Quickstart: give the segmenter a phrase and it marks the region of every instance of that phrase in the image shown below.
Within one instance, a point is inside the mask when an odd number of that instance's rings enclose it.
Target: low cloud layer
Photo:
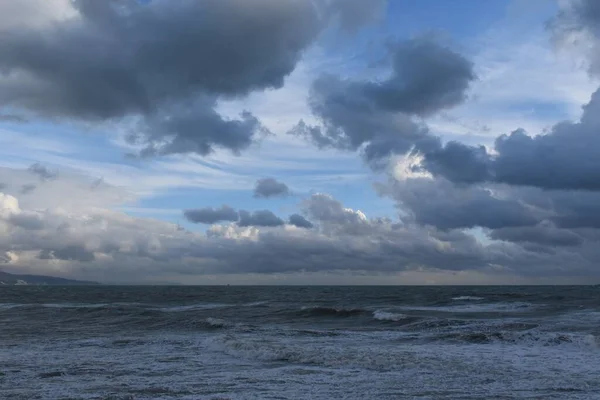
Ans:
[[[120,212],[94,207],[24,208],[16,193],[0,195],[0,251],[6,255],[4,269],[43,273],[108,281],[159,281],[169,276],[261,274],[330,273],[341,271],[350,274],[392,274],[409,271],[445,271],[449,273],[471,271],[490,276],[562,276],[578,279],[594,273],[600,252],[595,244],[600,237],[594,228],[564,228],[550,218],[538,223],[500,227],[500,223],[488,224],[491,241],[485,244],[469,233],[442,219],[439,227],[412,219],[394,220],[369,217],[362,212],[344,206],[342,202],[327,194],[317,193],[303,200],[299,206],[300,213],[292,215],[287,223],[268,210],[251,212],[238,211],[239,220],[213,225],[204,233],[181,230],[177,225],[156,220],[132,217]],[[61,174],[59,178],[48,183],[84,188],[101,198],[113,189],[106,184],[96,187],[81,185],[81,178]],[[447,182],[441,185],[447,193],[437,200],[436,207],[444,210],[443,198],[448,200],[448,213],[460,206],[461,195],[449,191],[469,190],[449,187]],[[199,218],[205,221],[234,217],[230,208],[223,206]],[[520,192],[520,200],[538,208],[543,204],[543,193]],[[557,198],[552,206],[561,205],[567,214],[581,210],[582,204],[571,204],[567,199]],[[396,187],[391,193],[399,202],[404,199],[405,192]],[[403,209],[419,214],[415,204],[407,202]],[[468,225],[477,225],[488,220],[482,216]],[[439,181],[434,180],[423,186],[438,185]],[[495,203],[488,197],[482,196],[484,202]],[[469,200],[470,194],[465,191],[463,199]]]
[[[240,210],[238,211],[227,205],[224,205],[219,208],[210,207],[195,209],[189,209],[184,211],[184,217],[190,222],[210,225],[223,222],[234,222],[241,227],[271,227],[282,226],[285,224],[284,220],[277,216],[271,210],[260,210],[254,211]],[[289,219],[289,224],[301,228],[311,228],[312,224],[300,215],[294,214]]]

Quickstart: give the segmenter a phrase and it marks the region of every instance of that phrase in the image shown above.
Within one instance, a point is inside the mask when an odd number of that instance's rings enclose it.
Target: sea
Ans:
[[[0,398],[5,400],[66,399],[142,400],[147,399],[541,399],[600,399],[600,287],[589,286],[481,287],[303,287],[97,286],[6,286],[0,288]]]

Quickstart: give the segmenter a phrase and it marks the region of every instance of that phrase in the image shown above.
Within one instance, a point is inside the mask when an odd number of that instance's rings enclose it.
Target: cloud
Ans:
[[[595,244],[600,236],[592,232],[576,232],[583,239],[578,243],[556,238],[552,245],[543,243],[543,239],[509,239],[505,230],[503,238],[487,245],[481,243],[472,235],[457,229],[442,230],[408,221],[395,221],[368,217],[362,212],[345,207],[340,201],[327,194],[315,194],[302,202],[303,218],[309,217],[314,223],[313,229],[298,229],[294,223],[286,224],[270,211],[240,211],[240,224],[213,225],[205,233],[182,231],[174,224],[146,218],[137,218],[115,211],[94,207],[71,207],[68,212],[59,208],[30,209],[21,205],[15,196],[2,194],[0,200],[0,251],[12,254],[6,268],[23,272],[52,274],[104,281],[110,276],[113,282],[145,282],[167,280],[187,282],[194,276],[265,274],[326,273],[342,270],[349,274],[392,274],[404,271],[445,271],[450,274],[459,271],[475,271],[492,276],[505,274],[521,276],[589,276],[597,271],[596,260],[600,253]],[[80,181],[62,173],[59,181],[78,187]],[[531,205],[541,201],[535,194],[522,193]],[[34,228],[25,222],[26,217],[42,222]],[[101,184],[94,191],[98,196],[110,188]],[[304,221],[298,217],[291,216],[290,221]]]
[[[472,63],[461,55],[433,40],[418,38],[397,43],[389,48],[389,56],[392,70],[388,78],[378,81],[351,81],[328,75],[322,76],[313,83],[309,101],[312,112],[320,121],[323,126],[309,126],[302,122],[290,133],[306,137],[320,148],[333,148],[354,151],[362,148],[366,161],[375,162],[394,153],[403,154],[416,145],[424,146],[435,138],[430,135],[426,126],[414,120],[413,116],[426,116],[457,105],[465,100],[470,83],[476,79]]]
[[[290,191],[288,187],[284,182],[280,182],[273,178],[264,178],[257,180],[255,185],[254,192],[254,197],[260,198],[281,197],[285,197],[290,195]]]
[[[288,223],[291,225],[301,228],[311,229],[314,225],[304,217],[302,215],[298,214],[291,214],[289,218]]]
[[[453,142],[423,151],[425,169],[436,175],[444,177],[458,183],[495,182],[523,186],[532,186],[547,189],[578,190],[600,190],[600,142],[597,133],[600,128],[600,89],[592,95],[590,102],[583,107],[583,113],[579,122],[564,121],[554,125],[548,133],[532,137],[520,128],[507,135],[501,135],[496,139],[493,154],[484,148]]]
[[[396,201],[399,209],[408,214],[404,219],[415,222],[421,225],[430,225],[444,230],[451,229],[481,227],[493,229],[508,227],[522,227],[535,225],[550,214],[533,210],[508,194],[503,193],[503,188],[498,187],[490,188],[474,186],[457,187],[453,183],[443,179],[416,178],[403,181],[395,181],[388,187],[382,190],[382,194],[388,195]]]
[[[211,208],[211,207],[199,209],[190,209],[184,211],[184,215],[187,220],[194,223],[213,224],[218,222],[227,221],[236,222],[239,218],[238,212],[229,206],[223,205],[219,208]]]
[[[566,2],[556,17],[551,20],[549,25],[556,38],[561,43],[570,46],[576,45],[582,38],[587,41],[591,41],[591,46],[588,47],[587,51],[589,59],[589,73],[598,77],[600,73],[600,6],[596,0],[573,0],[569,2]]]
[[[28,169],[29,172],[36,175],[42,180],[47,180],[51,179],[56,178],[58,174],[55,172],[50,171],[49,169],[42,165],[38,163],[36,163],[31,165]]]
[[[129,136],[140,148],[140,155],[187,153],[209,154],[216,148],[226,148],[236,153],[247,148],[264,128],[250,112],[242,111],[238,119],[227,119],[215,111],[216,101],[247,95],[255,91],[282,87],[285,79],[295,68],[305,51],[338,16],[344,26],[353,26],[368,21],[357,17],[369,15],[371,9],[379,7],[381,2],[339,1],[214,0],[196,1],[180,1],[154,0],[150,2],[75,0],[71,3],[74,15],[51,24],[15,25],[3,33],[0,43],[0,105],[54,119],[93,122],[136,121]],[[19,15],[18,7],[13,7],[12,14]]]
[[[244,210],[239,210],[239,220],[238,225],[241,227],[253,226],[264,227],[273,227],[280,226],[284,225],[284,221],[278,217],[272,212],[268,210],[260,210],[251,212]]]
[[[428,147],[417,148],[424,158],[422,165],[426,171],[460,184],[500,183],[517,186],[534,187],[550,190],[600,191],[600,141],[597,136],[600,125],[600,88],[592,94],[588,103],[583,106],[581,118],[577,121],[563,121],[555,124],[549,129],[536,135],[518,127],[508,134],[498,136],[489,150],[482,146],[473,146],[454,141],[444,144],[440,141],[428,143]],[[600,71],[600,8],[597,1],[589,0],[575,0],[564,3],[558,15],[552,19],[549,25],[556,38],[571,47],[578,47],[575,42],[585,43],[591,76],[597,76]],[[565,224],[566,217],[561,215],[559,224]]]
[[[83,209],[98,208],[109,208],[126,204],[136,199],[128,190],[105,183],[94,186],[96,180],[78,172],[62,169],[60,171],[60,179],[50,179],[40,182],[40,176],[27,169],[23,169],[0,167],[0,180],[4,185],[2,192],[18,198],[22,206],[27,209],[60,209],[77,212]],[[58,170],[51,173],[58,175]]]
[[[529,243],[544,246],[577,246],[582,244],[584,239],[574,232],[564,229],[560,229],[548,224],[542,224],[534,226],[514,228],[508,227],[495,230],[490,233],[490,237],[495,240],[500,240],[518,243]]]
[[[20,212],[10,215],[9,222],[16,226],[26,230],[36,230],[43,229],[44,225],[43,219],[39,215],[35,213],[31,213],[29,214]]]
[[[37,187],[37,185],[33,184],[25,184],[21,186],[20,193],[23,194],[28,194],[34,191]]]
[[[50,259],[55,259],[67,261],[89,262],[95,260],[95,256],[93,252],[86,250],[84,246],[78,245],[71,245],[55,250],[42,250],[39,255],[39,258],[43,260]]]
[[[331,0],[327,9],[327,12],[336,18],[343,29],[350,31],[354,31],[358,28],[373,21],[382,16],[383,13],[387,4],[387,0]]]

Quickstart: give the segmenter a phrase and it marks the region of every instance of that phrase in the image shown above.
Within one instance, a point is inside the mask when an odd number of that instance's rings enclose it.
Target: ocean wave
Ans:
[[[469,304],[446,306],[408,306],[400,307],[404,310],[417,311],[428,311],[454,313],[495,313],[518,312],[524,312],[530,310],[535,307],[533,304],[524,302],[512,302],[508,303],[502,302],[504,303],[491,303]]]
[[[0,310],[5,309],[10,309],[17,308],[25,306],[24,304],[8,303],[0,303]]]
[[[491,332],[475,332],[451,333],[438,336],[436,341],[442,341],[461,342],[473,344],[491,344],[495,343],[502,344],[509,344],[529,346],[550,346],[569,345],[591,349],[598,349],[600,344],[598,338],[591,334],[582,334],[551,332],[529,331],[522,332],[500,331],[493,331]]]
[[[205,319],[206,323],[210,326],[216,328],[222,328],[230,325],[225,320],[217,318],[210,317]]]
[[[231,307],[233,304],[215,303],[197,303],[199,304],[181,305],[177,306],[157,307],[157,309],[163,312],[184,312],[188,311],[201,310],[222,308]]]
[[[299,313],[303,316],[314,317],[351,317],[356,316],[365,315],[369,313],[367,310],[359,308],[339,308],[319,306],[315,306],[313,307],[302,307]]]
[[[373,313],[373,317],[378,320],[385,321],[393,321],[395,322],[407,319],[409,316],[404,314],[387,312],[385,311],[378,310],[374,312]]]
[[[461,296],[453,297],[452,300],[457,301],[467,301],[471,300],[476,301],[483,300],[485,299],[483,297],[475,296],[464,295],[466,296]]]

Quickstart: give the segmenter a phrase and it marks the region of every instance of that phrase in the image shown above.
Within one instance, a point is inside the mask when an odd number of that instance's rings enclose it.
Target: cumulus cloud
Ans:
[[[389,186],[381,189],[382,194],[388,195],[396,201],[399,209],[406,213],[405,220],[415,222],[422,225],[430,225],[442,229],[452,229],[481,227],[493,229],[509,227],[533,226],[551,214],[526,206],[519,199],[515,199],[501,187],[490,188],[478,186],[467,186],[459,187],[444,179],[415,178],[402,181],[395,181]]]
[[[437,140],[429,132],[426,126],[414,120],[412,116],[426,116],[457,105],[464,101],[470,84],[476,77],[472,63],[463,56],[431,39],[418,38],[397,43],[390,48],[391,72],[389,77],[380,81],[358,81],[346,80],[330,75],[320,77],[313,83],[309,103],[312,111],[323,126],[309,126],[301,122],[291,133],[306,137],[320,148],[330,147],[354,151],[362,148],[367,161],[376,162],[392,154],[404,154],[414,146],[427,147],[429,142]]]
[[[217,100],[247,95],[254,91],[282,87],[285,78],[294,70],[302,55],[334,18],[339,18],[344,26],[354,26],[367,21],[358,18],[381,6],[381,2],[353,1],[322,1],[232,0],[178,1],[156,0],[148,2],[121,0],[102,1],[90,0],[74,0],[70,5],[74,15],[51,24],[17,24],[0,33],[0,105],[50,118],[97,122],[130,119],[138,120],[128,138],[141,148],[140,155],[184,153],[192,152],[204,155],[219,147],[238,152],[248,147],[264,128],[251,113],[244,110],[236,120],[223,117],[215,109]],[[18,15],[24,7],[8,8],[8,16]],[[35,2],[27,0],[26,4],[33,6]]]
[[[240,212],[240,224],[212,225],[206,233],[182,231],[174,224],[146,218],[137,218],[109,209],[76,207],[67,212],[59,208],[31,209],[20,205],[17,197],[3,194],[0,199],[0,251],[11,255],[6,268],[34,273],[44,273],[105,281],[108,277],[115,282],[133,282],[158,281],[174,277],[186,282],[188,276],[235,274],[290,274],[304,272],[317,273],[339,271],[364,274],[395,273],[402,271],[478,271],[484,274],[514,274],[522,276],[586,276],[596,271],[596,261],[600,252],[595,244],[600,236],[582,231],[575,234],[582,238],[579,242],[562,237],[563,233],[552,232],[539,240],[533,231],[528,237],[511,235],[507,230],[495,230],[500,236],[490,244],[482,244],[472,235],[459,229],[439,229],[414,223],[367,217],[364,213],[346,207],[338,200],[327,194],[314,194],[302,203],[302,215],[292,216],[288,225],[270,211]],[[70,183],[77,187],[80,183],[61,173],[63,184]],[[314,224],[313,229],[297,229],[309,218]],[[95,189],[98,195],[109,187],[102,185]],[[530,195],[530,204],[539,200]],[[550,224],[549,229],[563,229]]]
[[[299,214],[291,214],[289,218],[288,223],[291,225],[301,228],[311,229],[314,225],[303,216]]]
[[[240,210],[239,215],[239,220],[238,225],[242,227],[252,226],[265,227],[271,227],[280,226],[284,225],[284,221],[280,218],[275,215],[272,211],[268,210],[260,210],[251,212],[244,210]]]
[[[184,211],[184,217],[189,221],[194,223],[213,224],[223,222],[234,222],[240,227],[276,227],[285,225],[285,221],[269,210],[260,210],[254,211],[240,210],[238,211],[227,205],[224,205],[219,208],[215,208],[209,207],[197,209],[189,209]],[[289,224],[299,227],[312,227],[311,223],[299,215],[295,214],[289,218]],[[220,231],[212,229],[211,234],[216,235]]]
[[[264,178],[257,180],[255,185],[254,192],[254,197],[261,198],[280,197],[284,197],[290,195],[290,191],[288,187],[284,182],[280,182],[273,178]]]
[[[229,206],[223,205],[219,208],[210,208],[212,207],[197,209],[189,209],[184,211],[184,215],[187,220],[194,223],[213,224],[219,222],[226,221],[237,222],[239,218],[238,212]]]
[[[535,136],[531,136],[520,128],[507,135],[501,135],[495,140],[494,152],[490,153],[483,147],[478,147],[452,142],[424,152],[424,167],[430,172],[458,183],[497,182],[513,185],[538,187],[547,189],[578,190],[600,190],[600,142],[597,133],[600,128],[600,89],[592,95],[590,102],[583,107],[583,114],[579,122],[562,121],[553,126],[548,133]]]
[[[557,228],[551,224],[540,224],[535,226],[514,228],[510,227],[502,228],[495,230],[490,233],[490,237],[495,240],[500,240],[519,243],[530,243],[545,246],[577,246],[582,244],[584,239],[576,233],[569,230]]]

